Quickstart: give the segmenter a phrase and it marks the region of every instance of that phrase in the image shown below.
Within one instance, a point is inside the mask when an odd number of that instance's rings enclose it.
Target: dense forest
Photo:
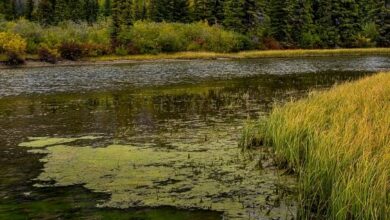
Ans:
[[[385,0],[1,0],[0,5],[0,20],[3,24],[0,31],[12,32],[26,38],[32,37],[22,30],[20,26],[26,28],[26,23],[30,24],[27,29],[37,29],[37,24],[41,30],[45,30],[63,26],[63,30],[69,31],[72,27],[87,30],[95,30],[100,28],[101,32],[108,33],[110,49],[119,54],[169,52],[174,51],[208,50],[222,52],[252,49],[317,48],[361,47],[390,47],[390,4]],[[51,43],[41,39],[33,42],[27,39],[27,50],[36,52],[37,45],[43,42],[52,47]],[[101,46],[101,42],[97,43],[93,40],[89,40],[90,44]],[[203,34],[196,34],[194,29],[204,30]],[[154,42],[139,42],[140,38],[147,39]],[[219,39],[209,39],[203,35],[211,37],[218,35]],[[163,42],[157,46],[153,45],[159,40]],[[19,26],[15,29],[15,24],[24,23]],[[220,40],[219,46],[214,45]],[[56,48],[60,47],[57,41]]]

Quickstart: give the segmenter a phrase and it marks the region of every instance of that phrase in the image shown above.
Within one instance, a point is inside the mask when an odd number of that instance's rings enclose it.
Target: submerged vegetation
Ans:
[[[300,209],[299,214],[302,218],[323,217],[331,219],[390,219],[389,186],[390,152],[390,73],[382,73],[359,81],[337,86],[329,91],[312,93],[308,98],[295,102],[289,103],[284,106],[275,108],[270,115],[257,126],[244,133],[243,142],[246,146],[273,145],[276,159],[279,165],[286,166],[298,174],[299,182],[299,195]]]

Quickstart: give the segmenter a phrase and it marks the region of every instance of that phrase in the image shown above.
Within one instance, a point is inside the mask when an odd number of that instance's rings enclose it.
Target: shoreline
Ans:
[[[143,63],[166,62],[182,62],[194,60],[231,60],[250,59],[273,58],[323,57],[346,56],[358,56],[381,55],[390,56],[390,48],[358,48],[354,49],[328,49],[308,50],[304,49],[290,50],[266,50],[246,51],[234,53],[195,52],[181,52],[165,54],[167,53],[152,55],[153,54],[120,56],[114,55],[110,55],[98,57],[90,57],[84,58],[78,61],[60,60],[56,64],[52,64],[40,61],[33,55],[27,58],[25,64],[17,66],[8,66],[3,63],[0,63],[0,69],[23,68],[51,67],[74,66],[110,65],[117,64],[132,64]]]

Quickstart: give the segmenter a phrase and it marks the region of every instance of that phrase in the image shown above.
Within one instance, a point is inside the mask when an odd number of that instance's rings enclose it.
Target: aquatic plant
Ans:
[[[299,182],[299,199],[300,205],[299,218],[305,219],[312,218],[345,219],[390,219],[390,187],[389,183],[390,165],[390,73],[380,73],[380,74],[357,81],[334,87],[329,91],[311,93],[308,98],[281,106],[275,108],[265,122],[261,130],[255,131],[254,138],[258,137],[274,147],[278,164],[287,166],[298,174]]]
[[[268,217],[293,218],[295,207],[290,195],[280,188],[279,182],[289,182],[288,186],[293,186],[294,179],[287,177],[279,177],[273,170],[269,169],[260,171],[258,167],[258,160],[248,160],[246,156],[241,154],[230,132],[226,132],[226,126],[213,126],[212,130],[208,129],[182,129],[176,133],[166,132],[147,136],[148,140],[158,139],[165,140],[166,144],[136,142],[122,145],[115,144],[104,147],[97,147],[85,146],[82,141],[91,141],[96,137],[66,138],[42,137],[32,138],[18,146],[30,148],[30,153],[42,153],[46,155],[41,160],[44,164],[43,172],[37,177],[37,187],[44,187],[81,185],[94,192],[106,193],[110,195],[109,199],[100,203],[98,207],[128,208],[135,207],[162,207],[171,206],[183,209],[199,209],[223,212],[225,217],[231,219],[242,219]]]

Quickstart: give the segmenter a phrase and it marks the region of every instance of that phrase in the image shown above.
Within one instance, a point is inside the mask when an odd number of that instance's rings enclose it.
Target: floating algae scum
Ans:
[[[241,151],[238,145],[243,125],[267,113],[275,103],[305,96],[309,90],[327,88],[335,83],[356,79],[382,69],[390,69],[388,57],[330,58],[249,60],[233,61],[193,61],[189,62],[89,67],[67,67],[6,70],[0,78],[4,87],[0,88],[0,149],[2,153],[0,176],[0,218],[25,219],[79,218],[152,219],[266,219],[274,218],[289,219],[297,214],[296,189],[296,179],[277,169],[265,150]],[[83,71],[91,79],[87,81],[79,80],[84,78]],[[69,74],[59,74],[56,70],[65,72]],[[337,67],[332,67],[331,63],[337,63]]]

